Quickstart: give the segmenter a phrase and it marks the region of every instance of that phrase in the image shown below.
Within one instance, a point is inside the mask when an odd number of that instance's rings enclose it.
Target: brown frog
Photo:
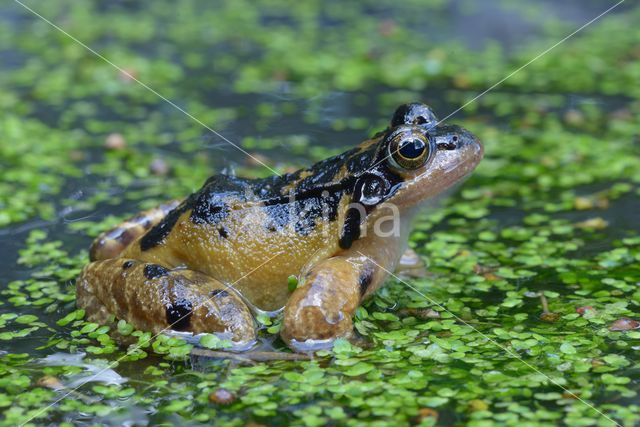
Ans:
[[[112,315],[127,321],[137,328],[157,333],[170,330],[194,334],[217,333],[230,338],[240,348],[250,347],[256,338],[255,313],[278,314],[284,309],[281,336],[293,350],[304,351],[330,346],[335,338],[352,336],[352,318],[358,306],[381,286],[390,271],[394,271],[406,249],[411,220],[420,204],[459,182],[477,166],[483,155],[482,145],[474,135],[459,126],[442,124],[427,105],[415,103],[399,106],[388,128],[350,150],[293,173],[261,179],[248,179],[224,175],[210,177],[200,190],[181,201],[172,202],[142,213],[98,237],[90,249],[91,263],[85,267],[77,281],[77,302],[91,321],[104,322]],[[298,287],[292,292],[287,284],[291,275],[299,278]]]

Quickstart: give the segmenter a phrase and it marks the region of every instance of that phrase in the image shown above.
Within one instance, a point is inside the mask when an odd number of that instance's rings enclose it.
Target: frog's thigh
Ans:
[[[228,332],[234,341],[243,342],[255,340],[255,330],[253,318],[249,309],[233,290],[224,284],[199,272],[183,269],[170,270],[159,265],[130,259],[117,258],[90,263],[83,270],[76,283],[78,307],[85,309],[89,320],[103,323],[111,314],[130,323],[138,329],[158,333],[166,329],[197,333],[210,332]]]
[[[407,249],[401,257],[395,270],[395,274],[400,276],[412,278],[420,278],[425,277],[427,272],[425,264],[418,254],[412,249]]]
[[[93,242],[90,248],[90,259],[93,261],[114,258],[118,256],[128,245],[162,220],[168,213],[179,205],[180,201],[174,200],[154,208],[144,211],[133,217],[119,224],[113,228],[100,234]]]
[[[370,272],[365,270],[362,258],[337,256],[322,261],[313,267],[306,276],[302,285],[296,289],[289,299],[285,308],[281,336],[291,348],[298,351],[311,350],[330,346],[335,338],[351,336],[353,327],[352,318],[361,300],[368,292],[368,286],[371,281]]]

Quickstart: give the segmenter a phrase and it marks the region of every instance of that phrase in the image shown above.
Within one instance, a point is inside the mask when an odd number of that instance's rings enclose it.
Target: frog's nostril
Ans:
[[[438,149],[443,150],[455,150],[458,148],[459,144],[459,138],[457,135],[453,135],[449,138],[447,138],[443,141],[439,141],[437,144]]]
[[[440,142],[438,143],[437,144],[437,148],[440,150],[454,150],[457,148],[457,144],[456,144],[452,142]]]

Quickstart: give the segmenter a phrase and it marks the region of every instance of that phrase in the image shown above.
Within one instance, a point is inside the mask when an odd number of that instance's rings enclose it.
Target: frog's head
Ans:
[[[483,157],[483,147],[479,140],[470,132],[459,126],[440,123],[431,108],[424,104],[414,103],[400,106],[392,117],[391,126],[378,138],[374,165],[359,176],[354,201],[364,201],[364,204],[382,201],[393,203],[399,207],[407,207],[412,206],[441,193],[466,177],[473,171]]]
[[[472,172],[483,157],[483,147],[479,140],[470,132],[459,126],[440,123],[431,108],[424,104],[414,103],[400,106],[393,116],[390,127],[362,146],[360,151],[365,158],[367,151],[373,155],[367,159],[368,166],[354,174],[355,182],[341,235],[340,245],[344,248],[349,247],[353,241],[359,238],[361,226],[365,224],[372,213],[381,211],[376,208],[382,205],[393,206],[398,213],[413,212],[413,208],[422,202],[440,194],[462,180]]]

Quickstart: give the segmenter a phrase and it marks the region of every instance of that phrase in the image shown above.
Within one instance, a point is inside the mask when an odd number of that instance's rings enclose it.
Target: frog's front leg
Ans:
[[[89,263],[84,269],[76,282],[78,306],[86,310],[88,320],[104,324],[111,315],[128,322],[138,329],[158,333],[168,329],[198,333],[228,333],[233,341],[243,344],[252,342],[255,338],[255,330],[253,318],[248,307],[230,287],[204,274],[189,269],[169,269],[159,265],[132,259],[117,258]]]
[[[358,254],[351,256],[337,256],[321,261],[306,274],[300,287],[296,289],[289,299],[285,307],[281,335],[284,341],[293,349],[297,351],[314,350],[331,346],[336,338],[351,336],[353,331],[353,317],[362,300],[375,291],[384,279],[385,274],[366,256]]]

